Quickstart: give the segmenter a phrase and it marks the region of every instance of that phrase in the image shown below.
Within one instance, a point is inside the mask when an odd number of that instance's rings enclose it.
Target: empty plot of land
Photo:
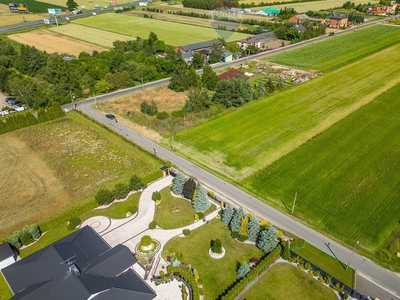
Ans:
[[[231,35],[225,39],[231,41],[245,38],[249,35],[239,33],[235,33],[227,31],[215,30],[211,28],[196,26],[146,18],[142,18],[121,14],[111,14],[104,14],[93,17],[85,18],[74,21],[74,23],[114,32],[128,36],[132,36],[144,38],[148,38],[151,31],[158,35],[158,39],[162,40],[167,44],[176,46],[199,42],[207,40],[216,39],[227,34]],[[82,39],[89,41],[83,35]]]
[[[104,30],[94,28],[71,23],[63,26],[55,27],[51,29],[53,32],[68,36],[77,40],[82,41],[102,47],[112,48],[113,42],[117,40],[124,41],[135,39],[129,36],[108,31],[106,27]]]
[[[100,52],[108,49],[102,47],[82,41],[77,39],[73,39],[66,36],[61,35],[45,29],[38,30],[10,35],[8,37],[13,40],[23,44],[25,44],[36,47],[37,49],[45,51],[49,53],[66,53],[72,55],[77,55],[81,52],[91,53],[95,50]],[[65,26],[57,27],[58,28],[62,28]]]

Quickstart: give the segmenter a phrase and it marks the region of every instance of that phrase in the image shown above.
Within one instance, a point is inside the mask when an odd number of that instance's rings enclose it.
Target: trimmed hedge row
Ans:
[[[181,267],[174,267],[170,264],[167,268],[168,273],[171,274],[179,273],[182,278],[190,285],[191,289],[191,295],[190,299],[196,300],[200,300],[200,295],[198,285],[194,278],[192,271],[189,269]]]
[[[279,244],[275,249],[261,259],[258,265],[252,268],[250,272],[243,278],[237,281],[231,285],[219,299],[224,300],[232,300],[236,298],[239,293],[243,291],[248,284],[254,280],[274,262],[281,254],[282,249]]]

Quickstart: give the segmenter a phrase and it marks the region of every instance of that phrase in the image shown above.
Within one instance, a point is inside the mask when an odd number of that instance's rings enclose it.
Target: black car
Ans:
[[[4,100],[8,103],[10,103],[10,101],[16,101],[16,98],[12,97],[8,97]]]
[[[329,35],[329,36],[333,36],[334,34],[334,32],[330,32]]]
[[[115,117],[113,114],[106,114],[105,116],[110,119],[112,120],[116,118]]]

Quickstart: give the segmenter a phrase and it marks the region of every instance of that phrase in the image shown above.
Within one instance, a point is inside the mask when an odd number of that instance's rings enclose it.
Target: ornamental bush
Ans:
[[[115,199],[123,199],[127,197],[130,190],[128,185],[124,183],[119,183],[117,184],[116,184],[112,192]]]
[[[22,247],[22,244],[21,239],[22,233],[20,231],[16,231],[11,235],[10,235],[8,239],[8,243],[18,249]]]
[[[250,271],[251,270],[249,264],[248,264],[245,262],[243,262],[239,267],[237,271],[237,279],[240,279],[245,277]]]
[[[151,230],[155,229],[157,224],[156,225],[156,221],[152,220],[154,221],[150,222],[149,227],[149,229],[153,229]]]
[[[146,187],[146,183],[145,185],[142,180],[139,176],[135,175],[134,175],[130,178],[129,183],[129,189],[132,191],[136,191],[142,189],[144,189]]]
[[[95,198],[96,202],[100,205],[106,205],[112,203],[114,199],[114,196],[112,191],[108,189],[100,189],[95,196]]]
[[[39,226],[36,224],[31,224],[30,226],[29,224],[29,228],[28,231],[31,236],[32,236],[32,238],[36,240],[37,239],[41,236],[41,232]]]
[[[161,200],[161,193],[158,191],[154,191],[152,194],[152,200],[154,201]]]
[[[21,237],[21,241],[23,245],[28,245],[33,242],[33,238],[32,237],[29,233],[30,232],[24,231],[23,230]]]
[[[73,218],[67,222],[67,227],[69,230],[73,230],[74,229],[79,225],[81,224],[81,219],[79,217],[75,217]]]
[[[183,232],[184,236],[188,236],[190,233],[190,229],[183,229]]]
[[[212,240],[212,245],[211,249],[213,253],[221,254],[222,252],[222,245],[220,239],[215,239],[217,240]]]
[[[151,237],[147,235],[146,235],[142,237],[140,243],[143,246],[147,246],[151,245],[152,241],[153,241]]]

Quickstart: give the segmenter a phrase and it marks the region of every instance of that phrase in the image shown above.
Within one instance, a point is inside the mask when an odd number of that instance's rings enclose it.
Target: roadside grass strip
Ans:
[[[259,170],[264,168],[295,149],[341,120],[399,82],[400,65],[394,62],[396,55],[400,49],[400,45],[396,45],[335,71],[301,85],[285,92],[250,103],[246,106],[230,114],[176,134],[174,140],[174,148],[196,162],[232,179],[237,182]]]
[[[276,63],[305,69],[326,72],[345,66],[360,59],[399,43],[400,37],[400,27],[379,25],[374,26],[348,33],[343,35],[331,37],[329,39],[314,43],[310,45],[281,53],[276,55],[265,58],[265,60]]]

